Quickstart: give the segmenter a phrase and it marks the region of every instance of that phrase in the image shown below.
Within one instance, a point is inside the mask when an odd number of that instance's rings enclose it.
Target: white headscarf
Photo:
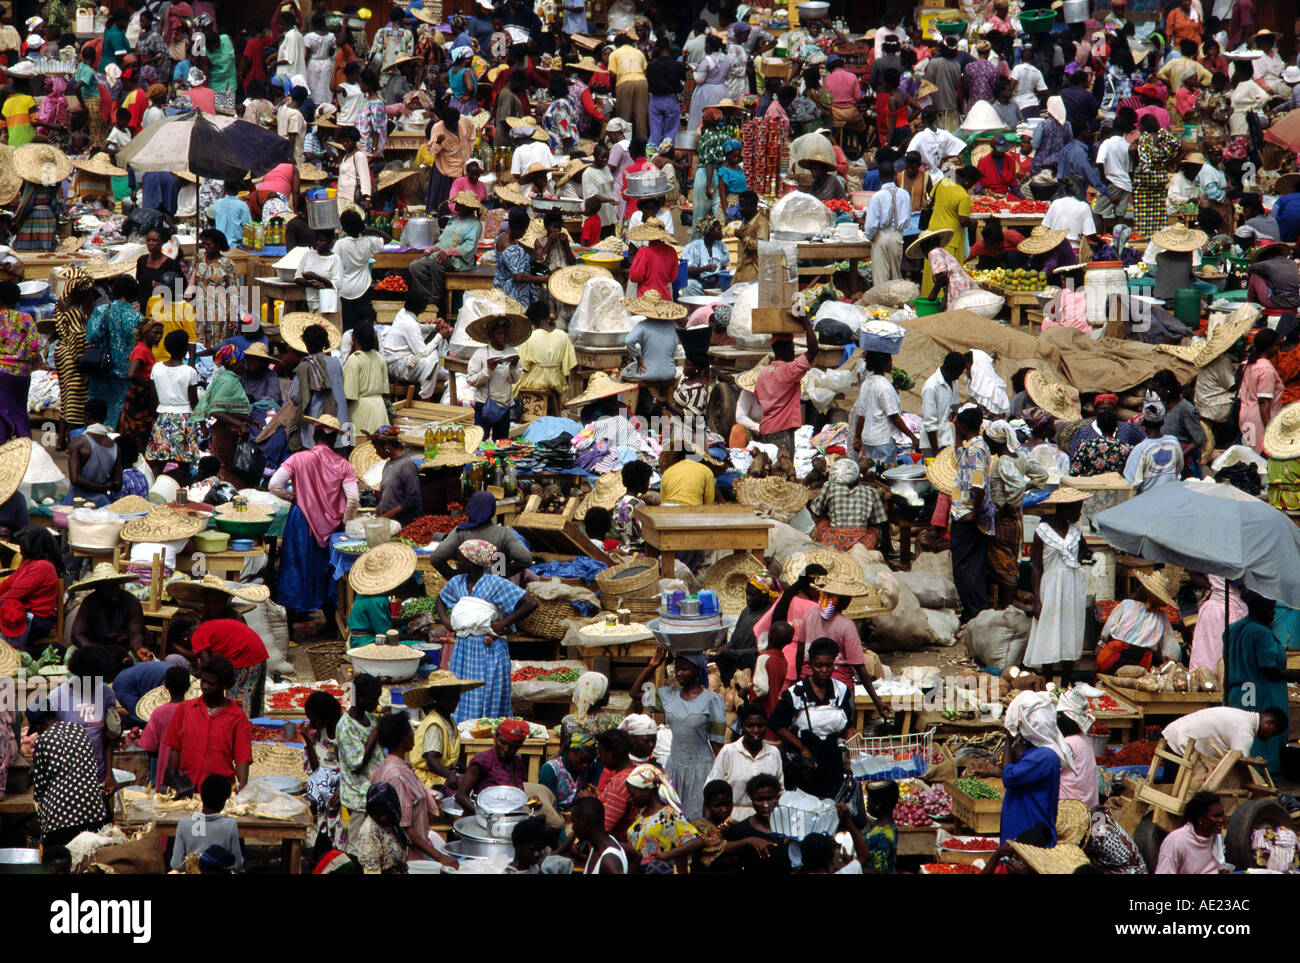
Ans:
[[[1053,749],[1064,766],[1075,772],[1072,754],[1057,724],[1055,704],[1046,692],[1022,691],[1008,706],[1004,722],[1004,726],[1010,734],[1021,736],[1033,746]]]
[[[650,716],[643,714],[630,714],[620,723],[619,728],[626,732],[630,736],[646,736],[658,734],[658,726]]]
[[[850,487],[860,479],[860,468],[854,459],[850,457],[841,457],[835,461],[830,470],[831,480]]]
[[[585,719],[593,705],[605,695],[608,689],[608,680],[606,676],[600,673],[590,671],[581,675],[575,685],[573,699],[575,714],[579,719]]]
[[[1006,392],[1006,383],[995,371],[991,355],[975,348],[972,352],[972,366],[968,382],[970,398],[994,416],[1004,416],[1010,412],[1010,400]]]
[[[983,428],[983,433],[987,439],[1004,444],[1010,453],[1016,452],[1019,448],[1019,441],[1015,432],[1007,420],[999,419],[985,424]]]

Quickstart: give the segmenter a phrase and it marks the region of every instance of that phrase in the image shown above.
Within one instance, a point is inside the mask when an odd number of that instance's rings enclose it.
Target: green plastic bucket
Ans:
[[[1194,287],[1175,290],[1173,314],[1178,320],[1190,326],[1198,325],[1200,318],[1201,292]]]
[[[967,22],[963,19],[958,20],[940,21],[934,21],[934,25],[942,34],[959,36],[965,33],[967,26]]]
[[[1217,295],[1216,300],[1223,300],[1231,302],[1246,302],[1248,299],[1248,293],[1246,289],[1235,289],[1226,291]]]
[[[941,312],[942,308],[942,301],[938,299],[922,298],[913,298],[911,302],[915,309],[918,317],[933,315]]]
[[[1051,9],[1045,10],[1030,10],[1021,12],[1020,17],[1022,28],[1028,33],[1034,34],[1050,32],[1055,21],[1056,11]]]

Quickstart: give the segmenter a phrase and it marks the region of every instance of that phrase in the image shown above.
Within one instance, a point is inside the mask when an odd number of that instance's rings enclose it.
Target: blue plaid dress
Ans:
[[[512,717],[510,656],[506,640],[501,638],[490,639],[482,635],[457,636],[448,670],[460,679],[485,681],[483,687],[462,693],[458,707],[451,718],[457,723],[470,719]],[[512,613],[525,594],[524,590],[503,578],[484,573],[471,590],[467,586],[467,576],[463,574],[453,577],[441,591],[439,597],[449,610],[462,598],[473,597],[492,603],[504,614]]]

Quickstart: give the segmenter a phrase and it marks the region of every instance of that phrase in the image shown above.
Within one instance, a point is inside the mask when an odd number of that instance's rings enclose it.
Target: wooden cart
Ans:
[[[1153,716],[1166,717],[1177,717],[1205,708],[1222,704],[1223,692],[1218,690],[1207,692],[1150,692],[1126,688],[1117,684],[1113,676],[1099,675],[1098,679],[1102,687],[1119,702],[1121,698],[1142,710],[1144,720]]]

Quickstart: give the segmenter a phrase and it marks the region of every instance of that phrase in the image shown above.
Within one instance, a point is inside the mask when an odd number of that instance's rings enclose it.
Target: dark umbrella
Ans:
[[[293,147],[291,142],[258,125],[230,117],[192,113],[158,121],[143,129],[117,156],[117,163],[129,166],[138,173],[188,171],[200,177],[223,180],[241,179],[247,175],[260,176],[280,164],[293,161]]]

